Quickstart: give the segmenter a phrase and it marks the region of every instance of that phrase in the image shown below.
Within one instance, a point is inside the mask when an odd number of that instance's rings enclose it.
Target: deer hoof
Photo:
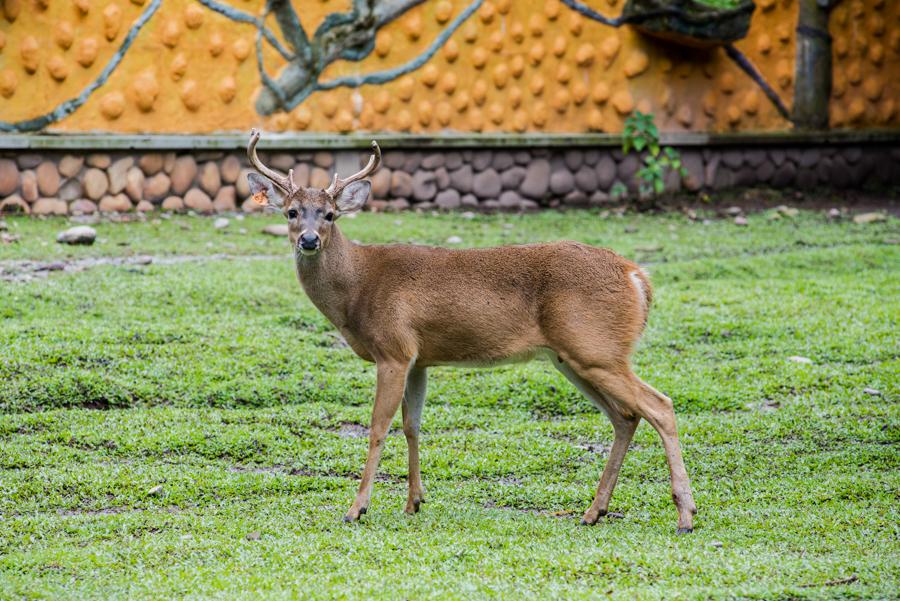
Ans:
[[[693,528],[684,528],[680,527],[676,530],[676,534],[679,535],[689,534],[693,532]]]
[[[359,521],[362,515],[366,514],[367,508],[364,507],[355,512],[351,509],[351,510],[348,514],[344,516],[343,521],[346,522],[352,522]]]

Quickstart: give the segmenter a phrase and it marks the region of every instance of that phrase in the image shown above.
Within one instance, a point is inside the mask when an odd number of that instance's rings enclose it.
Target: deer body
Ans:
[[[295,253],[297,277],[312,302],[342,334],[357,355],[376,364],[377,381],[367,459],[358,493],[345,519],[352,522],[366,512],[386,435],[394,415],[401,406],[409,453],[409,494],[406,511],[415,514],[424,498],[418,458],[418,435],[429,367],[442,365],[487,366],[545,356],[612,421],[615,437],[593,501],[582,522],[593,525],[605,513],[623,460],[640,418],[646,419],[660,434],[669,464],[679,532],[691,532],[696,509],[679,447],[672,401],[636,377],[630,369],[630,356],[646,322],[652,296],[649,279],[639,266],[610,251],[574,242],[562,242],[465,250],[405,245],[361,245],[350,242],[333,222],[340,214],[360,209],[369,195],[369,183],[361,179],[377,168],[381,153],[373,142],[375,157],[363,171],[345,180],[337,179],[327,191],[293,189],[293,181],[267,169],[255,156],[256,133],[249,147],[251,163],[289,194],[285,199],[259,176],[250,175],[251,190],[267,202],[282,207],[289,220],[289,238]]]

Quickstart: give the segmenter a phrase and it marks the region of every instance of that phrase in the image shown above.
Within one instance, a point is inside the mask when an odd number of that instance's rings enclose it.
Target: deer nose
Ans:
[[[302,233],[299,239],[299,244],[302,249],[307,250],[314,250],[318,248],[320,241],[318,234],[314,233]]]

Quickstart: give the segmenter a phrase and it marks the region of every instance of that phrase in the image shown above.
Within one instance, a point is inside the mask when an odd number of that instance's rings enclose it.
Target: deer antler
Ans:
[[[293,169],[289,170],[288,175],[284,176],[273,170],[262,163],[257,154],[256,150],[256,146],[260,138],[260,132],[254,128],[251,131],[251,135],[247,151],[250,162],[258,171],[289,194],[292,194],[296,189],[293,179]]]
[[[381,162],[381,151],[377,142],[373,140],[371,144],[373,153],[365,167],[359,172],[344,179],[340,179],[336,172],[332,184],[325,190],[332,198],[336,198],[344,188],[349,184],[369,176],[377,170]]]

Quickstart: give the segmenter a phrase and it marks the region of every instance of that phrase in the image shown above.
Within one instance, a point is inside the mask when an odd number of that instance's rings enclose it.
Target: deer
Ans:
[[[408,495],[405,511],[415,515],[425,500],[419,461],[419,437],[428,368],[441,366],[484,367],[539,358],[548,359],[581,393],[609,418],[615,435],[592,502],[580,522],[591,526],[605,515],[626,453],[641,418],[647,421],[659,434],[668,463],[673,501],[678,513],[677,534],[692,533],[696,508],[681,451],[672,400],[638,378],[631,369],[630,357],[646,325],[653,294],[648,274],[641,267],[610,250],[570,241],[471,249],[456,249],[404,244],[368,245],[347,240],[336,223],[340,217],[361,211],[371,194],[369,177],[381,166],[381,149],[375,140],[368,163],[358,172],[343,179],[336,174],[327,189],[296,187],[291,170],[285,176],[263,164],[255,151],[261,134],[253,129],[247,149],[249,161],[258,172],[247,175],[252,198],[263,207],[281,211],[288,222],[288,236],[294,256],[296,277],[311,302],[342,335],[357,357],[375,364],[376,384],[366,459],[356,496],[343,520],[356,522],[369,508],[373,485],[388,431],[398,409],[402,407],[402,427],[408,446]]]

